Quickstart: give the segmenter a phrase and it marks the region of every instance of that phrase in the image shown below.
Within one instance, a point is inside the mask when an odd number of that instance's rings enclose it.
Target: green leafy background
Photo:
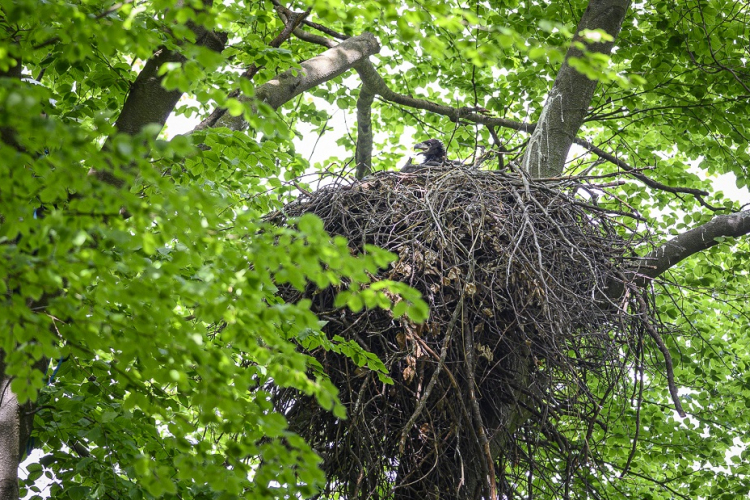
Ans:
[[[311,169],[295,141],[313,133],[345,148],[348,157],[326,159],[316,167],[343,166],[353,157],[356,133],[349,129],[325,129],[329,117],[313,97],[352,113],[358,96],[358,80],[340,76],[291,101],[277,112],[227,99],[235,87],[252,96],[253,87],[231,70],[260,65],[254,86],[324,50],[293,38],[276,50],[266,44],[284,28],[269,2],[218,2],[206,13],[199,3],[3,0],[0,4],[0,72],[22,63],[24,75],[40,82],[0,77],[0,128],[12,131],[15,145],[0,141],[0,332],[13,389],[22,400],[37,400],[34,441],[44,456],[27,467],[24,495],[60,498],[270,498],[313,495],[324,480],[315,455],[270,407],[274,386],[295,387],[344,419],[335,391],[313,360],[297,350],[295,342],[345,353],[361,365],[383,371],[382,363],[343,338],[327,339],[307,303],[285,304],[276,295],[276,285],[342,287],[341,306],[391,308],[392,292],[404,297],[398,312],[420,321],[428,314],[415,292],[397,283],[369,283],[372,274],[396,257],[375,247],[353,257],[345,240],[326,236],[318,219],[303,216],[293,227],[279,229],[261,220],[263,215],[294,199],[296,187],[288,182]],[[636,424],[636,401],[615,401],[601,414],[611,416],[603,463],[590,464],[590,483],[577,485],[576,498],[588,498],[592,490],[613,498],[743,498],[749,491],[747,448],[750,403],[747,241],[728,240],[674,268],[656,290],[660,312],[682,333],[668,339],[688,419],[676,418],[660,371],[660,355],[650,347],[638,448],[629,473],[620,479],[611,474],[628,460]],[[711,176],[733,173],[738,187],[747,186],[749,110],[746,74],[721,69],[746,67],[749,8],[735,1],[656,1],[632,6],[610,61],[585,56],[575,64],[582,73],[602,79],[580,134],[663,184],[712,190]],[[392,90],[453,106],[477,106],[500,118],[535,123],[586,2],[497,1],[459,2],[326,1],[288,5],[297,12],[312,6],[311,19],[350,36],[371,30],[384,48],[372,61]],[[218,128],[170,138],[151,126],[136,136],[117,135],[113,126],[134,79],[151,54],[163,47],[181,50],[188,62],[162,67],[163,85],[193,98],[179,104],[175,114],[198,120],[218,104],[249,120],[247,133]],[[376,139],[373,169],[395,169],[405,153],[402,136],[443,137],[452,157],[469,157],[477,144],[490,143],[488,129],[376,100],[372,115]],[[658,239],[709,220],[716,213],[689,196],[675,196],[629,181],[614,191],[650,220],[647,229]],[[179,40],[194,38],[187,21],[229,33],[229,45],[221,54]],[[507,149],[520,151],[528,135],[509,129],[497,129]],[[99,180],[92,170],[110,170],[129,187],[122,190]],[[713,191],[707,202],[718,208],[739,209],[739,203]],[[591,157],[580,155],[568,165],[570,174],[590,166]],[[31,368],[33,360],[51,359],[47,375]],[[597,164],[594,173],[613,172],[616,166]]]

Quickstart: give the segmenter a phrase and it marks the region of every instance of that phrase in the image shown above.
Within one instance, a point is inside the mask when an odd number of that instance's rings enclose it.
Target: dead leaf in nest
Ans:
[[[415,251],[413,254],[413,262],[420,267],[424,264],[424,255],[419,251]]]
[[[437,293],[440,289],[441,287],[439,283],[434,283],[429,286],[430,291],[433,293]]]
[[[474,327],[473,331],[476,333],[482,332],[484,329],[484,323],[479,323]]]
[[[404,276],[411,276],[413,269],[411,265],[405,260],[399,260],[394,266],[394,273]]]
[[[438,256],[437,252],[428,249],[424,251],[424,259],[425,263],[432,264],[433,264],[438,261]]]
[[[430,336],[434,336],[440,333],[440,325],[434,322],[426,322],[416,326],[416,334],[421,338],[425,338]]]
[[[408,366],[403,370],[402,374],[403,380],[407,383],[411,383],[415,375],[415,370]]]
[[[430,433],[431,428],[429,423],[426,422],[421,425],[419,429],[420,437],[423,440],[428,438]]]
[[[407,383],[411,383],[415,376],[416,372],[416,359],[411,356],[407,356],[406,359],[407,365],[404,369],[402,373],[403,380]]]
[[[451,281],[456,280],[459,278],[459,273],[458,269],[454,267],[455,268],[453,268],[449,270],[447,278]]]
[[[494,317],[494,312],[489,308],[483,308],[482,311],[484,315],[490,318]]]
[[[404,332],[399,332],[396,336],[396,340],[398,345],[401,350],[405,349],[406,345],[406,337]]]
[[[414,353],[415,357],[418,359],[425,357],[426,357],[426,354],[424,350],[418,342],[415,346]]]
[[[464,287],[464,291],[467,295],[472,296],[476,293],[477,289],[475,284],[471,283],[467,283]]]
[[[425,266],[425,269],[423,274],[427,275],[428,274],[435,275],[439,275],[439,270],[435,267],[429,264]]]
[[[485,358],[488,362],[492,362],[494,358],[494,357],[493,353],[489,346],[480,344],[476,348],[476,349],[481,357]]]

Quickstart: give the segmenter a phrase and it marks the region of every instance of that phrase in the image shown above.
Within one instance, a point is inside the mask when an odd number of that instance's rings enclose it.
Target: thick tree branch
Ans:
[[[740,237],[750,233],[750,209],[742,212],[717,216],[708,222],[681,234],[649,253],[646,257],[649,267],[639,272],[645,278],[655,278],[663,273],[681,261],[694,254],[707,249],[719,243],[717,238],[730,237]]]
[[[582,123],[594,93],[597,83],[575,69],[569,63],[571,58],[580,58],[585,55],[576,45],[584,41],[580,33],[584,30],[602,29],[613,37],[613,41],[586,44],[586,48],[589,53],[609,54],[619,33],[629,4],[628,0],[591,0],[579,23],[576,35],[567,53],[566,58],[549,93],[537,127],[533,133],[522,162],[522,168],[535,178],[555,177],[561,174],[571,145]]]
[[[131,86],[130,92],[115,125],[118,131],[135,136],[146,124],[157,123],[163,126],[182,94],[179,90],[166,90],[162,85],[162,77],[157,74],[163,64],[171,62],[184,63],[187,59],[183,55],[176,51],[160,47],[148,61]],[[218,52],[222,51],[226,42],[226,35],[214,33],[192,23],[187,23],[196,36],[196,45],[205,47]]]
[[[319,55],[301,63],[301,69],[291,69],[279,75],[275,78],[256,88],[254,98],[263,102],[276,109],[296,96],[306,91],[338,76],[350,69],[359,62],[380,51],[380,46],[376,38],[370,33],[365,32],[361,35],[349,39],[324,52]],[[227,115],[217,122],[217,126],[224,126],[234,130],[244,130],[248,125],[242,116],[235,117]],[[248,101],[252,98],[240,96],[239,101]]]
[[[186,59],[179,53],[160,47],[148,61],[131,86],[130,92],[115,125],[118,131],[131,135],[137,134],[146,125],[152,123],[159,123],[164,124],[182,94],[179,90],[168,91],[162,87],[161,82],[162,78],[156,74],[164,63],[175,62],[183,63]]]
[[[310,8],[302,13],[292,13],[289,17],[284,20],[285,26],[283,30],[269,43],[269,47],[277,48],[290,37],[292,33],[310,12]],[[195,130],[201,130],[215,125],[225,114],[228,109],[219,107],[215,109],[210,115],[197,126]],[[240,77],[251,81],[260,69],[254,62],[245,71]],[[241,89],[236,89],[227,95],[231,98],[236,98],[241,95]]]
[[[611,300],[618,300],[625,291],[624,281],[632,281],[635,285],[642,287],[688,257],[719,244],[718,238],[733,237],[740,237],[750,234],[750,209],[740,212],[717,216],[708,222],[685,232],[666,242],[643,257],[641,265],[636,271],[622,277],[622,280],[613,281],[607,286],[606,295]]]

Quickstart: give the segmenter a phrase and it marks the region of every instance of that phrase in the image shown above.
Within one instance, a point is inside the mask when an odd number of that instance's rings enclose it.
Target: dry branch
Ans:
[[[638,338],[659,338],[664,326],[652,317],[651,301],[638,301],[643,291],[623,281],[629,292],[623,303],[601,300],[606,285],[639,266],[633,249],[645,241],[633,231],[623,233],[621,205],[613,214],[603,207],[584,208],[574,194],[586,179],[537,182],[517,175],[467,169],[433,167],[414,174],[376,173],[359,182],[340,183],[304,195],[271,218],[279,224],[307,212],[322,217],[327,232],[348,237],[353,252],[362,252],[365,244],[374,244],[398,254],[398,261],[373,279],[400,280],[418,289],[432,309],[429,321],[420,326],[381,309],[355,313],[334,307],[336,288],[297,290],[281,287],[286,301],[309,299],[316,314],[327,323],[324,333],[354,341],[383,360],[395,385],[384,385],[373,373],[359,369],[347,358],[321,349],[312,353],[337,387],[350,419],[341,422],[292,389],[276,393],[276,406],[286,414],[291,427],[324,456],[330,489],[345,493],[350,498],[374,498],[374,491],[391,491],[394,498],[469,498],[496,490],[501,497],[526,484],[528,469],[551,479],[564,464],[569,482],[595,472],[578,457],[593,454],[592,437],[583,442],[573,436],[590,435],[594,425],[606,429],[600,418],[601,402],[618,392],[626,402],[626,380],[637,363]]]

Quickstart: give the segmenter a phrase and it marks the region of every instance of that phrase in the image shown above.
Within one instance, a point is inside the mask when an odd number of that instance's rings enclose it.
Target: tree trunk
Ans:
[[[15,500],[19,499],[18,469],[31,434],[34,417],[33,413],[34,405],[29,401],[21,405],[17,397],[10,388],[13,378],[6,374],[5,353],[0,350],[0,500]],[[35,369],[42,370],[46,367],[47,360],[43,359],[35,363]]]
[[[597,83],[570,66],[569,59],[584,57],[584,53],[576,47],[576,43],[582,42],[581,31],[588,30],[602,29],[613,37],[613,41],[586,44],[589,52],[609,55],[623,23],[629,2],[625,0],[591,0],[583,15],[572,43],[566,54],[566,58],[549,93],[537,125],[528,143],[522,163],[522,168],[534,178],[541,178],[558,176],[562,173],[569,150],[582,123],[594,94]]]
[[[20,461],[21,437],[21,408],[15,395],[10,389],[11,378],[3,375],[0,379],[0,447],[3,451],[0,455],[0,500],[17,500],[19,495],[18,480],[18,470]],[[4,363],[0,363],[0,372],[4,372]]]

